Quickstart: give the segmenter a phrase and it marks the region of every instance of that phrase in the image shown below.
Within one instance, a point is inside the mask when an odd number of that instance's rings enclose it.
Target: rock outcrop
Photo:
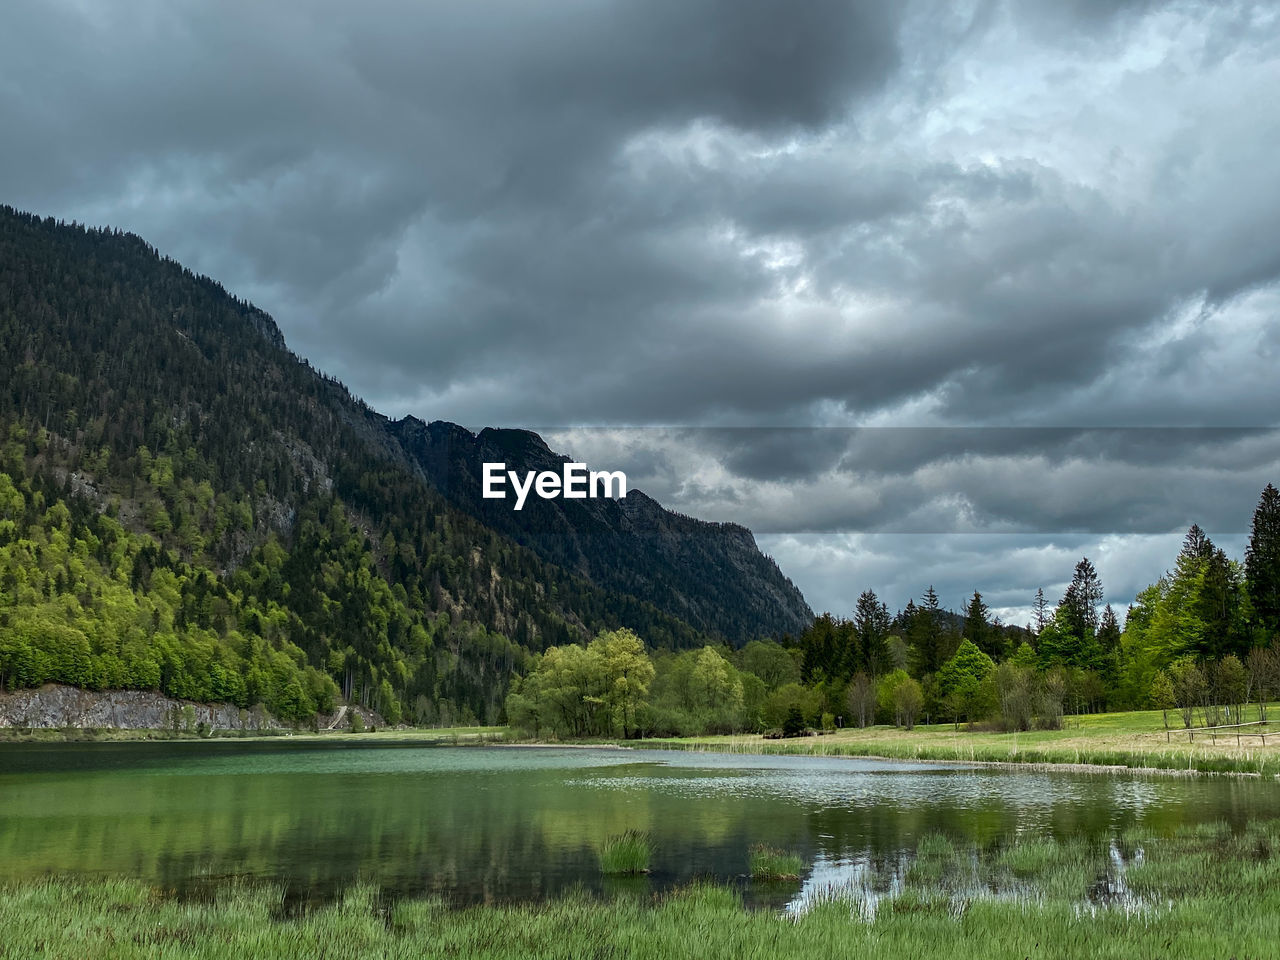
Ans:
[[[279,730],[288,727],[262,709],[245,710],[230,704],[197,703],[170,698],[155,692],[130,690],[90,691],[63,685],[49,684],[36,689],[24,689],[0,693],[0,726],[39,729],[175,729],[189,732],[202,728],[213,730]],[[385,722],[374,712],[358,707],[345,709],[342,728],[349,724],[351,712],[360,712],[367,728],[384,726]],[[321,716],[319,729],[328,729],[330,718]]]

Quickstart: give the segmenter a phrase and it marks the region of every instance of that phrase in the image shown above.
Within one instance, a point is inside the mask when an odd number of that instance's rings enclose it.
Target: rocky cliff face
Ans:
[[[246,711],[226,703],[208,704],[173,699],[155,692],[131,690],[90,691],[62,685],[49,684],[37,689],[23,689],[0,694],[0,726],[39,729],[171,729],[176,722],[183,729],[201,724],[213,730],[283,730],[286,726],[264,711]],[[352,707],[342,712],[360,712],[367,727],[385,726],[385,722],[373,711]],[[326,727],[328,718],[322,718],[321,728]]]
[[[757,636],[801,632],[814,616],[797,587],[759,549],[750,531],[738,524],[705,522],[667,510],[639,490],[631,490],[624,499],[541,499],[531,494],[520,511],[514,511],[513,501],[482,498],[482,464],[503,461],[511,471],[560,471],[569,458],[552,452],[539,435],[525,430],[485,429],[477,435],[449,422],[426,423],[410,416],[388,426],[428,480],[455,505],[552,562],[584,576],[602,588],[628,593],[710,634],[741,644]]]
[[[39,729],[64,728],[160,729],[171,726],[175,715],[181,719],[184,707],[192,707],[187,717],[193,725],[200,723],[216,729],[280,728],[280,724],[268,716],[252,717],[230,704],[196,704],[172,699],[156,693],[143,691],[90,691],[53,684],[36,689],[26,689],[0,694],[0,726],[35,728]]]

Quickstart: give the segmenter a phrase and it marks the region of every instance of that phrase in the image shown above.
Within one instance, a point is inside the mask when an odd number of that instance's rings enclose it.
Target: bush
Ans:
[[[1034,717],[1037,695],[1035,674],[1030,668],[1019,666],[1011,662],[1005,662],[997,668],[995,680],[1001,725],[1005,731],[1025,731],[1030,729]]]
[[[805,735],[807,731],[807,725],[799,706],[791,706],[782,724],[782,736],[787,737],[797,737]]]

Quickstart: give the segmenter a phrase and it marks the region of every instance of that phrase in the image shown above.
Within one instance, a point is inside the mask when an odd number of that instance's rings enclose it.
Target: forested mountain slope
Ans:
[[[725,537],[735,545],[657,551],[611,526],[610,549],[638,552],[617,568],[519,545],[538,539],[505,522],[494,529],[457,507],[433,487],[408,422],[393,424],[289,351],[270,317],[164,257],[134,235],[63,224],[0,207],[0,573],[0,684],[28,686],[59,679],[85,686],[155,688],[176,696],[258,703],[298,720],[344,695],[391,716],[496,718],[509,678],[523,670],[530,652],[616,626],[630,626],[654,646],[688,647],[710,635],[745,639],[757,614],[765,634],[808,613],[801,598],[739,528],[672,527],[685,536]],[[743,598],[762,585],[788,607],[781,620],[763,604],[744,613]]]
[[[524,430],[486,429],[476,435],[455,424],[439,421],[428,424],[410,416],[391,425],[407,451],[451,502],[555,564],[581,574],[604,588],[650,599],[700,630],[741,644],[762,634],[799,634],[814,618],[800,591],[760,552],[750,531],[738,524],[710,523],[669,511],[640,491],[633,491],[625,498],[543,499],[530,495],[519,512],[513,509],[514,499],[482,498],[482,463],[502,462],[522,475],[532,470],[559,473],[569,458],[552,452],[537,434]]]

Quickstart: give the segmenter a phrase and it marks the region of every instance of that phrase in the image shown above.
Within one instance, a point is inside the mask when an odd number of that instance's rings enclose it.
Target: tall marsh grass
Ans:
[[[644,833],[633,829],[607,838],[600,847],[599,856],[602,872],[608,875],[636,875],[648,872],[653,849],[651,839]]]
[[[1259,749],[1245,748],[1231,753],[1197,743],[1146,745],[1131,747],[1099,746],[1095,748],[1018,742],[1014,735],[976,732],[958,734],[954,741],[913,741],[910,736],[889,735],[882,739],[842,740],[835,736],[796,740],[764,740],[757,737],[733,737],[636,741],[631,745],[641,748],[765,755],[791,755],[882,758],[894,760],[1070,766],[1160,771],[1172,773],[1222,773],[1280,777],[1280,750],[1270,744]]]
[[[759,881],[798,881],[804,869],[804,863],[801,857],[796,854],[762,844],[757,844],[749,850],[749,867],[751,879]]]

